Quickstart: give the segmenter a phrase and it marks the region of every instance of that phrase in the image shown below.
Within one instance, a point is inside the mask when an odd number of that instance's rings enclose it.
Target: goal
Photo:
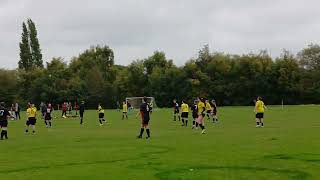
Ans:
[[[139,109],[141,104],[144,97],[127,97],[126,100],[129,104],[130,102],[131,107],[135,109]],[[147,97],[148,101],[148,103],[153,107],[151,108],[156,109],[158,108],[154,97]]]

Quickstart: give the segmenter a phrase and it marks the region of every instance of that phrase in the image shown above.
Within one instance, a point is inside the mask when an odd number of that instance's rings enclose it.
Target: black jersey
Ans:
[[[141,115],[144,121],[149,121],[150,117],[150,111],[151,109],[149,104],[147,103],[143,103],[140,105],[140,109]]]
[[[197,104],[193,104],[191,107],[192,113],[194,114],[198,114],[198,109]]]
[[[7,121],[7,118],[10,114],[8,110],[4,108],[0,108],[0,121]]]
[[[179,113],[179,104],[177,103],[173,103],[174,114],[175,113]]]

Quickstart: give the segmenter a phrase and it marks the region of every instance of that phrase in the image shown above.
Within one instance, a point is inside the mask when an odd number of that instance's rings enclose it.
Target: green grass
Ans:
[[[80,127],[78,119],[54,120],[52,129],[46,129],[42,120],[38,119],[37,135],[24,135],[24,120],[16,122],[9,121],[9,140],[0,141],[0,180],[26,179],[30,180],[71,179],[79,180],[96,179],[149,179],[191,179],[266,179],[270,180],[283,179],[318,179],[320,175],[320,106],[288,106],[283,110],[279,107],[270,107],[266,114],[265,128],[255,128],[254,116],[252,107],[228,107],[219,109],[221,124],[214,125],[206,120],[207,134],[201,135],[199,130],[193,130],[189,127],[181,127],[179,122],[172,122],[171,109],[162,109],[152,114],[151,125],[152,139],[148,140],[135,138],[139,131],[140,121],[131,116],[128,121],[120,120],[121,113],[114,111],[106,111],[107,126],[98,127],[96,111],[87,111],[85,115],[85,127]]]

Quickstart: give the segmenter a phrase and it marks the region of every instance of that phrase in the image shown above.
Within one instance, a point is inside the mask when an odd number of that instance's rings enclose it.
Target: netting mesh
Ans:
[[[139,109],[141,104],[144,97],[127,97],[126,100],[131,106],[131,107],[135,109]],[[153,108],[154,109],[158,108],[154,97],[147,97],[148,101],[148,102]]]

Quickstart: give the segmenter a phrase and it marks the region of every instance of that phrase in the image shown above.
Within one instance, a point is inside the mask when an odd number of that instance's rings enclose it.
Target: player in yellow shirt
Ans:
[[[104,110],[99,102],[98,107],[98,113],[100,126],[103,126],[103,122],[105,122],[104,115]]]
[[[32,132],[34,135],[35,133],[36,118],[37,112],[37,108],[33,105],[35,104],[30,104],[27,110],[27,115],[28,119],[26,123],[26,128],[25,133],[27,134],[29,131],[29,127],[31,126],[33,131]]]
[[[197,121],[199,125],[202,130],[202,132],[200,133],[205,134],[205,128],[204,124],[205,110],[206,110],[205,107],[206,107],[205,104],[205,99],[203,98],[198,98],[198,106],[197,104],[198,110],[198,117]]]
[[[256,123],[257,123],[256,127],[264,127],[264,114],[266,107],[261,97],[258,97],[256,103],[255,102],[255,107],[254,111],[256,114]]]
[[[122,104],[123,111],[121,112],[123,112],[122,116],[122,120],[124,120],[124,118],[128,119],[128,105],[126,101],[123,101],[123,106]]]
[[[186,126],[187,128],[188,122],[189,107],[188,103],[187,105],[183,99],[181,106],[181,110],[182,114],[181,112],[182,124],[183,122],[182,126]]]
[[[205,107],[206,111],[207,119],[210,120],[210,118],[212,115],[212,107],[208,99],[207,101],[206,99],[205,103]]]

